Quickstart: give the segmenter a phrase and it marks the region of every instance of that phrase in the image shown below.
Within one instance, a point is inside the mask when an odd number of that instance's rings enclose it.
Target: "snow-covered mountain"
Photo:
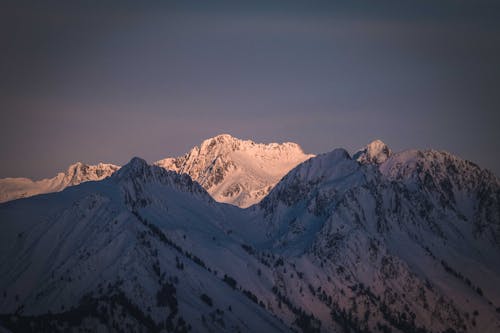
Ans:
[[[83,182],[101,180],[109,176],[120,167],[112,164],[100,163],[96,165],[89,165],[79,162],[70,165],[66,172],[58,173],[55,177],[36,181],[26,178],[6,178],[0,179],[0,202],[4,202],[21,198],[29,197],[35,195],[47,193],[57,192],[62,190],[69,186],[77,185]]]
[[[338,149],[305,162],[290,172],[255,209],[264,214],[256,214],[255,223],[266,230],[259,243],[287,257],[293,268],[308,262],[301,270],[314,271],[310,289],[314,300],[315,316],[325,325],[330,315],[340,320],[346,330],[357,331],[395,330],[405,332],[423,331],[440,332],[449,329],[458,332],[496,332],[500,330],[500,232],[500,183],[493,174],[445,152],[412,150],[391,155],[383,162],[367,158],[359,162],[351,158],[345,150]],[[286,295],[296,304],[304,297],[289,276],[283,275],[284,280],[279,292]]]
[[[176,172],[189,174],[193,179],[201,184],[212,196],[216,201],[228,203],[244,208],[256,203],[266,196],[274,186],[287,172],[300,163],[315,155],[305,154],[299,145],[289,142],[279,144],[275,143],[266,144],[256,143],[250,140],[241,140],[226,134],[222,134],[203,141],[200,146],[193,147],[186,155],[175,158],[167,158],[154,163],[157,165]]]
[[[216,201],[228,203],[241,207],[247,207],[260,201],[287,172],[300,163],[314,155],[304,153],[300,146],[292,142],[281,143],[259,144],[249,140],[240,140],[225,133],[203,141],[201,145],[195,147],[185,155],[175,158],[167,158],[160,160],[154,164],[169,170],[187,174],[202,185],[212,196]],[[120,167],[110,164],[87,165],[79,162],[70,166],[66,173],[60,173],[54,178],[36,181],[26,178],[8,178],[0,179],[0,203],[39,194],[56,192],[85,181],[91,181],[100,180],[109,176]]]
[[[392,150],[384,143],[380,140],[374,140],[369,144],[359,151],[353,155],[353,159],[355,159],[359,162],[365,164],[369,164],[371,163],[376,164],[380,164],[386,161],[392,154]]]
[[[86,328],[92,331],[186,331],[271,332],[289,331],[287,326],[269,312],[264,304],[259,304],[256,297],[269,291],[272,275],[268,272],[259,274],[260,262],[246,252],[239,242],[231,236],[231,223],[242,214],[238,207],[216,203],[203,188],[189,177],[154,166],[148,166],[145,161],[135,158],[110,177],[100,182],[89,182],[55,193],[10,202],[0,205],[0,288],[0,313],[9,315],[0,316],[0,323],[12,331],[66,331],[73,327]]]
[[[247,209],[216,202],[205,189],[187,175],[169,171],[136,158],[105,180],[80,184],[59,192],[0,204],[0,325],[12,331],[67,331],[75,327],[92,331],[243,332],[498,332],[500,327],[500,182],[493,174],[446,152],[413,150],[395,153],[377,143],[352,158],[343,148],[311,158],[292,169],[261,202]]]

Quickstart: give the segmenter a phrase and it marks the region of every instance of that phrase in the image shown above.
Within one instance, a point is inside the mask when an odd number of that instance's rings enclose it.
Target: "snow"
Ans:
[[[374,140],[369,144],[355,154],[353,158],[357,160],[362,163],[372,163],[379,164],[384,162],[392,155],[392,151],[385,143],[380,140]]]
[[[83,182],[90,181],[98,181],[110,176],[114,172],[120,168],[118,166],[111,164],[100,163],[96,165],[88,165],[78,162],[69,166],[66,172],[62,173],[58,173],[55,177],[36,181],[26,178],[8,178],[0,179],[0,202],[4,202],[17,199],[45,193],[49,193],[61,191],[69,186],[77,185]]]
[[[416,150],[386,154],[383,162],[378,152],[386,150],[378,142],[365,151],[373,158],[360,159],[340,149],[308,159],[292,168],[258,204],[246,209],[215,201],[206,189],[235,182],[251,172],[260,179],[283,172],[284,167],[272,156],[295,161],[296,151],[285,145],[260,145],[223,135],[206,142],[175,162],[169,160],[171,171],[136,158],[106,179],[68,187],[63,191],[0,204],[0,292],[0,315],[2,324],[16,312],[19,320],[30,315],[54,313],[63,314],[71,307],[77,308],[87,294],[95,298],[106,311],[109,322],[102,322],[96,316],[87,316],[81,327],[110,331],[113,321],[132,331],[149,330],[138,314],[113,303],[111,296],[123,295],[159,328],[171,317],[175,326],[181,318],[191,325],[192,331],[251,332],[280,332],[301,331],[299,324],[306,322],[323,332],[340,331],[348,324],[352,330],[376,331],[381,324],[398,333],[401,321],[412,328],[421,327],[433,331],[497,332],[500,328],[500,318],[496,309],[500,304],[500,235],[500,184],[495,175],[446,152]],[[169,284],[174,288],[167,293],[176,299],[176,307],[159,303],[156,295]],[[202,176],[201,185],[191,179],[188,170]],[[221,167],[223,178],[213,177],[216,169]],[[203,293],[210,298],[212,305],[202,300]],[[272,171],[256,173],[261,166]],[[301,314],[314,315],[307,321]]]
[[[275,185],[287,172],[297,165],[314,156],[309,154],[305,154],[299,145],[290,142],[262,144],[247,140],[240,140],[228,134],[222,134],[204,141],[199,146],[195,147],[186,155],[176,158],[169,158],[161,160],[154,164],[177,172],[189,174],[194,180],[199,182],[212,196],[217,201],[232,204],[244,208],[251,206],[264,198]]]
[[[265,197],[281,178],[294,167],[315,155],[305,154],[300,146],[292,142],[262,144],[247,140],[240,140],[228,134],[221,134],[206,140],[183,156],[175,158],[170,157],[158,161],[154,164],[172,171],[187,174],[202,185],[216,201],[227,203],[245,208],[258,202]],[[87,165],[79,162],[70,166],[65,173],[60,173],[53,178],[36,181],[26,178],[8,178],[0,179],[0,202],[6,202],[12,200],[40,194],[61,191],[67,187],[77,185],[83,182],[101,180],[109,176],[121,167],[115,165],[100,163],[96,165]]]

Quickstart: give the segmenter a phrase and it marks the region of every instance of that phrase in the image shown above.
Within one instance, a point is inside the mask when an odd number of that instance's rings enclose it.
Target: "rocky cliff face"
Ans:
[[[69,166],[66,172],[60,173],[56,176],[52,178],[36,181],[26,178],[8,178],[0,179],[0,202],[4,202],[21,198],[29,197],[35,195],[61,191],[67,187],[77,185],[83,182],[101,180],[109,176],[119,169],[119,166],[111,164],[100,163],[96,165],[89,165],[79,162]]]
[[[372,163],[376,164],[380,164],[384,162],[392,155],[392,151],[385,143],[380,140],[374,140],[369,144],[362,149],[357,152],[353,157],[355,159],[359,162],[364,164],[368,164]]]
[[[303,152],[299,145],[290,142],[279,144],[275,143],[265,144],[259,144],[249,140],[241,140],[227,134],[223,134],[206,140],[186,154],[180,157],[162,159],[154,164],[169,170],[189,175],[192,179],[200,183],[212,196],[217,201],[231,204],[241,207],[247,207],[260,201],[286,173],[298,164],[313,156]],[[65,173],[60,173],[54,178],[35,181],[25,178],[10,178],[0,179],[0,202],[8,201],[40,194],[61,191],[67,187],[77,185],[83,182],[101,180],[111,175],[121,167],[111,164],[88,165],[79,162],[70,166]]]
[[[377,159],[352,160],[345,150],[336,150],[312,159],[292,170],[256,208],[264,218],[260,225],[267,232],[260,241],[291,258],[297,258],[314,263],[321,273],[315,273],[319,282],[312,283],[314,293],[328,310],[343,318],[346,330],[370,331],[386,327],[400,331],[492,331],[499,329],[500,319],[497,310],[500,298],[496,284],[500,282],[500,271],[495,263],[500,257],[498,238],[500,208],[498,179],[489,172],[445,152],[429,151],[408,151]],[[294,282],[285,275],[281,291],[297,301],[303,297],[290,287]]]
[[[154,164],[170,170],[187,174],[202,185],[217,201],[228,203],[244,208],[256,203],[266,196],[278,181],[289,171],[298,164],[313,156],[304,153],[298,144],[292,143],[283,143],[259,144],[249,140],[241,140],[226,134],[222,134],[204,141],[185,155],[177,158],[169,158],[158,161]]]
[[[260,203],[247,209],[218,203],[196,182],[187,175],[169,171],[136,158],[104,181],[81,183],[62,192],[0,204],[0,325],[12,331],[66,331],[72,328],[107,331],[126,331],[317,332],[498,332],[500,328],[500,247],[498,241],[498,228],[500,217],[500,183],[494,175],[469,162],[444,152],[414,150],[389,154],[385,160],[352,158],[343,148],[304,161],[291,170]]]

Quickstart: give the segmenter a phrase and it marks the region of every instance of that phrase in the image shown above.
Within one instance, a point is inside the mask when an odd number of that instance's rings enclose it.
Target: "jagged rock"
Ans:
[[[0,179],[0,202],[4,202],[17,199],[45,193],[49,193],[61,191],[69,186],[73,186],[88,181],[96,181],[101,180],[109,176],[119,169],[119,166],[111,164],[100,163],[96,165],[88,165],[81,162],[78,162],[69,166],[66,172],[60,173],[56,176],[52,178],[35,181],[27,178],[8,178]]]
[[[314,155],[305,154],[299,145],[289,142],[279,144],[275,143],[265,144],[256,143],[250,140],[241,140],[226,134],[222,134],[206,140],[181,157],[164,159],[154,163],[164,168],[189,175],[209,192],[215,200],[239,206],[244,208],[256,203],[266,196],[269,191],[287,172],[300,163]]]

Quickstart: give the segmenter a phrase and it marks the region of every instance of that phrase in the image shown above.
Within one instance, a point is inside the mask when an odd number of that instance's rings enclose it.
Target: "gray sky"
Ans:
[[[500,114],[500,2],[487,0],[351,1],[255,1],[248,4],[238,1],[217,2],[187,1],[172,2],[93,1],[3,2],[0,6],[0,155],[0,177],[14,176],[43,177],[51,176],[76,161],[124,164],[133,156],[140,156],[150,161],[182,154],[205,138],[224,133],[261,142],[292,141],[300,143],[306,152],[321,153],[341,146],[352,152],[374,139],[380,138],[396,151],[411,148],[433,148],[447,150],[500,174],[500,158],[498,153]]]

